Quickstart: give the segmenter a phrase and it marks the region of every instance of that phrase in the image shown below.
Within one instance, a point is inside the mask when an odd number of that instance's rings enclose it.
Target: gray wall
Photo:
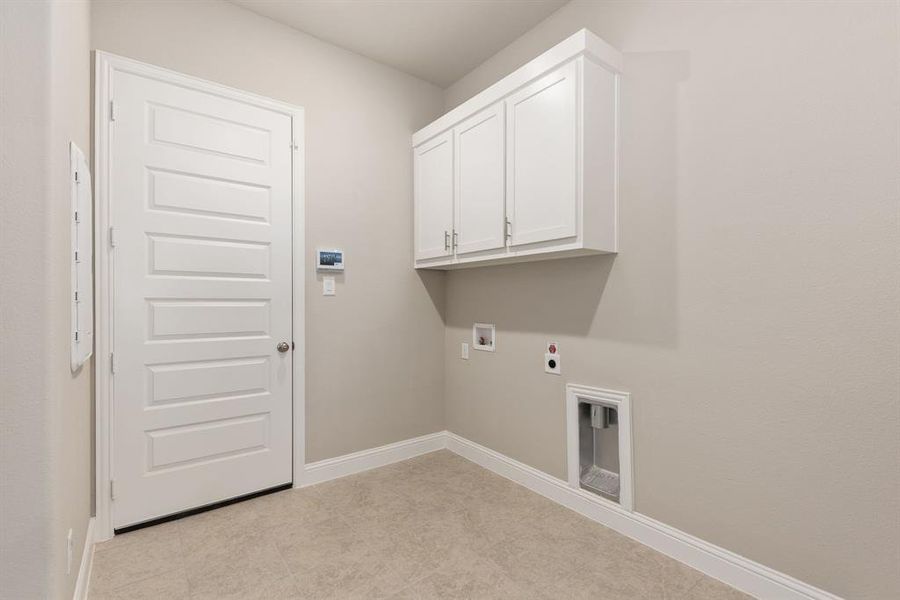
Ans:
[[[338,247],[346,250],[346,273],[338,278],[336,297],[322,297],[320,279],[313,268],[307,269],[307,342],[306,427],[307,463],[418,436],[443,429],[443,323],[440,311],[444,295],[442,275],[412,271],[411,223],[412,183],[410,152],[410,133],[434,119],[442,111],[443,97],[439,88],[225,2],[93,2],[93,49],[103,50],[303,106],[306,114],[306,254],[310,265],[316,247]],[[402,353],[389,356],[389,347],[402,348]]]
[[[89,6],[83,2],[0,2],[0,141],[0,185],[3,215],[0,237],[0,327],[2,375],[0,379],[0,453],[0,598],[57,598],[72,597],[91,510],[91,362],[72,374],[69,359],[70,327],[69,140],[75,141],[85,152],[90,152],[90,119]],[[66,574],[66,536],[73,531],[73,559],[70,574]]]
[[[587,2],[575,0],[447,90],[449,109],[580,28],[587,27],[624,52],[621,194],[621,254],[614,256],[454,271],[447,277],[446,414],[448,429],[556,476],[565,477],[564,383],[571,382],[633,392],[636,510],[642,513],[847,598],[900,598],[900,282],[898,278],[900,85],[898,81],[898,7],[896,2]],[[498,328],[496,353],[472,352],[470,361],[459,360],[459,342],[470,340],[473,321],[494,322]],[[543,374],[542,347],[550,339],[561,343],[563,377]]]

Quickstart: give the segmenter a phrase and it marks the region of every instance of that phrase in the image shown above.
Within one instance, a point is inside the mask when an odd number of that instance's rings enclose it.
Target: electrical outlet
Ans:
[[[66,545],[66,550],[67,564],[66,573],[67,575],[71,574],[72,561],[73,557],[73,531],[70,527],[67,534]]]
[[[544,367],[546,373],[557,375],[561,375],[560,355],[551,353],[544,353]]]
[[[469,358],[469,344],[464,342],[462,343],[461,344],[461,353],[460,358],[464,360],[468,360]]]

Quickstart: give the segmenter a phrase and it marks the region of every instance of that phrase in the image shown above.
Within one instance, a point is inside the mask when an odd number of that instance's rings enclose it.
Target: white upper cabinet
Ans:
[[[621,69],[621,54],[588,31],[583,29],[413,135],[415,182],[415,267],[449,269],[487,264],[617,252],[618,80]]]
[[[452,132],[447,132],[414,149],[414,194],[417,204],[415,212],[415,257],[416,261],[452,256],[452,236],[454,209],[453,197],[454,193],[454,157]]]
[[[507,213],[512,226],[510,242],[512,246],[576,237],[577,183],[577,99],[576,64],[571,62],[512,95],[506,100],[507,122],[506,160],[507,164]]]
[[[461,254],[504,248],[505,243],[504,174],[504,138],[503,103],[498,103],[469,119],[454,129],[456,160],[456,188],[455,217],[456,253]]]

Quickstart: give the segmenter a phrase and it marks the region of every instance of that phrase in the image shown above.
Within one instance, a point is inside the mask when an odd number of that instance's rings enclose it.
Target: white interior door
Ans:
[[[576,236],[577,188],[577,63],[572,62],[512,95],[506,100],[507,122],[507,184],[508,216],[512,223],[511,245],[515,246],[561,239]]]
[[[290,482],[292,478],[292,316],[292,122],[289,114],[134,73],[116,71],[111,86],[115,109],[110,148],[110,194],[115,243],[113,258],[113,388],[112,475],[114,482],[113,525],[118,528]],[[284,353],[275,348],[282,340],[289,345]]]
[[[503,102],[499,103],[479,113],[455,128],[456,176],[456,229],[458,233],[457,253],[462,254],[505,247],[504,168],[504,143]]]
[[[415,258],[419,260],[443,257],[452,255],[453,196],[453,143],[452,130],[414,148],[415,245]]]

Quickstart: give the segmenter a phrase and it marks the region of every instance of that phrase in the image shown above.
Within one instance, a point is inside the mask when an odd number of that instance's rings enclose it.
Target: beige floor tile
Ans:
[[[375,600],[392,598],[559,599],[747,600],[747,596],[444,450],[375,470],[299,490],[284,491],[121,536],[97,546],[91,585],[91,600],[132,598],[288,600],[296,599]]]
[[[293,578],[288,576],[275,579],[263,580],[252,583],[248,580],[242,578],[240,572],[236,572],[233,576],[227,576],[214,587],[206,587],[195,591],[191,588],[190,600],[301,600],[305,597],[300,594]]]
[[[203,549],[218,546],[230,540],[239,539],[258,530],[258,518],[255,504],[251,502],[239,502],[221,508],[191,516],[177,521],[184,548],[186,554],[191,555]]]
[[[431,600],[446,599],[514,599],[518,600],[546,598],[539,591],[512,580],[496,565],[491,561],[475,554],[469,554],[452,560],[437,571],[401,590],[394,598],[399,599],[414,598]]]
[[[201,548],[185,556],[185,567],[190,586],[191,595],[195,598],[248,598],[265,589],[273,582],[290,577],[290,573],[273,537],[267,531],[256,531],[239,536],[232,537]]]
[[[688,600],[752,600],[752,597],[716,580],[709,577],[703,576],[697,583],[684,597]]]
[[[178,531],[179,525],[177,521],[171,521],[127,533],[115,535],[112,539],[97,544],[95,548],[97,551],[118,548],[137,542],[143,543],[147,543],[152,540],[166,539],[170,539],[179,535]]]
[[[274,531],[278,547],[293,577],[299,591],[304,598],[334,598],[357,589],[387,570],[386,559],[382,553],[375,551],[361,539],[347,523],[338,517],[333,517],[309,526],[279,529]]]
[[[187,600],[189,596],[188,582],[184,571],[179,569],[161,574],[152,576],[143,580],[129,583],[114,590],[97,589],[92,585],[90,591],[90,600],[156,600],[162,598],[169,600]]]
[[[118,589],[126,585],[138,582],[179,569],[182,565],[183,557],[181,540],[175,529],[167,528],[163,536],[155,532],[142,535],[136,540],[121,544],[99,544],[94,554],[90,589],[98,594]]]
[[[288,490],[267,495],[251,500],[255,513],[255,526],[263,529],[283,526],[287,522],[294,524],[305,524],[323,520],[336,514],[332,504],[324,501],[321,496],[310,488]]]

